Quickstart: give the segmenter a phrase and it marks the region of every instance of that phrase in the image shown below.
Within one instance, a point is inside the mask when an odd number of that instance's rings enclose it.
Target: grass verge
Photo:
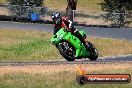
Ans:
[[[86,11],[97,12],[101,11],[101,9],[100,5],[97,5],[103,0],[78,0],[77,6],[77,10],[82,11]],[[46,6],[52,9],[65,10],[67,5],[67,0],[60,0],[62,1],[58,0],[47,0],[45,1],[44,2],[45,6]]]
[[[50,40],[53,34],[41,31],[33,31],[17,30],[1,29],[0,32],[0,61],[37,61],[54,60],[58,60],[63,58],[59,53],[57,49],[51,44]],[[124,40],[118,40],[106,39],[92,38],[88,38],[88,40],[94,44],[98,50],[99,52],[99,56],[108,56],[119,55],[128,54],[132,54],[132,42]]]
[[[0,0],[0,3],[7,3],[7,0]]]
[[[86,88],[131,88],[132,84],[132,83],[128,84],[87,84],[82,86],[76,83],[76,80],[77,68],[79,65],[50,65],[46,66],[32,66],[14,67],[1,67],[0,70],[1,71],[0,76],[0,88],[65,88],[81,88],[79,87]],[[132,72],[131,68],[132,64],[127,64],[127,63],[125,64],[97,64],[91,65],[93,64],[87,65],[82,65],[87,69],[87,73],[90,74],[131,74],[132,76]]]
[[[82,11],[86,11],[97,12],[101,11],[101,9],[100,5],[97,4],[99,3],[103,0],[78,0],[77,9],[77,10]],[[67,0],[44,0],[44,5],[49,8],[54,9],[61,10],[65,10],[67,5]],[[0,3],[7,3],[7,0],[0,0]]]

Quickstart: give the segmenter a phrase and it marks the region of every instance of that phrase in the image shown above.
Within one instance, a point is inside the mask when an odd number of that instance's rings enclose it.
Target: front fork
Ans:
[[[85,47],[89,46],[87,39],[87,37],[86,37],[84,38],[83,39],[83,43]]]

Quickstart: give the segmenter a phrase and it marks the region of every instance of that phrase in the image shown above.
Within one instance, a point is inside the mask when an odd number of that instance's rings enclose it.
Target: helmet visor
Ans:
[[[57,24],[62,20],[59,18],[54,18],[53,21],[56,25]]]

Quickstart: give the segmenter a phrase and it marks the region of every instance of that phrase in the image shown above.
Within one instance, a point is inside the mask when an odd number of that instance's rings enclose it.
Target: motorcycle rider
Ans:
[[[89,48],[88,43],[86,39],[88,37],[86,35],[82,37],[82,36],[79,32],[74,26],[74,23],[68,19],[69,18],[64,16],[63,18],[60,13],[56,12],[54,13],[53,13],[51,18],[52,18],[53,23],[55,24],[54,29],[54,34],[53,32],[54,36],[59,30],[59,29],[64,28],[68,31],[66,32],[70,32],[79,39],[80,39],[80,40],[84,45],[87,51],[91,50],[90,49],[90,46]]]

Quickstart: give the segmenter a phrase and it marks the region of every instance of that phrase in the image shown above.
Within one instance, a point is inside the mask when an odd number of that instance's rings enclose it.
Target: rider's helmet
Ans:
[[[61,22],[62,18],[61,14],[57,12],[53,13],[51,17],[53,21],[54,24],[57,24]]]

